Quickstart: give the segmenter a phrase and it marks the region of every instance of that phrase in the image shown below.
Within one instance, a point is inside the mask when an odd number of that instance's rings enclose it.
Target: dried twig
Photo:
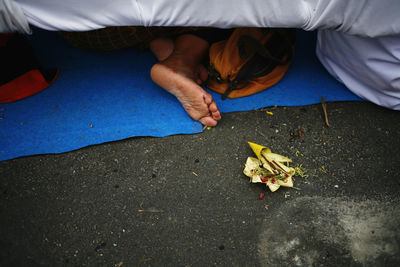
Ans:
[[[321,103],[324,114],[325,122],[328,128],[330,127],[330,125],[328,120],[327,109],[326,105],[325,98],[320,96]]]

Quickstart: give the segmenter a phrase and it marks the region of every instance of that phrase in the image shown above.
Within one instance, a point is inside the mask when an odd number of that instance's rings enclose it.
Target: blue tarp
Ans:
[[[150,52],[144,52],[133,48],[107,52],[80,50],[71,46],[55,33],[36,29],[30,40],[39,59],[43,66],[60,68],[60,74],[55,83],[45,90],[33,96],[14,103],[0,104],[0,161],[28,155],[65,152],[96,144],[138,136],[150,136],[161,137],[176,134],[190,134],[202,132],[202,125],[189,117],[175,97],[153,83],[149,75],[149,70],[156,60]],[[316,33],[298,30],[297,39],[296,54],[292,65],[284,78],[275,86],[258,94],[243,98],[222,100],[219,94],[211,92],[221,112],[246,111],[275,105],[282,106],[298,106],[319,103],[321,95],[328,101],[357,101],[361,100],[328,74],[315,56]]]

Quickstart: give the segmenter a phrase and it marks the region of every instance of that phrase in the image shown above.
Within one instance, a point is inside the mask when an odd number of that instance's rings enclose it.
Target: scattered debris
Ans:
[[[121,260],[120,262],[115,264],[115,267],[120,267],[124,264],[123,263]]]
[[[194,174],[197,178],[198,176],[198,174],[194,172],[191,173]]]
[[[259,199],[262,200],[264,199],[264,194],[262,193],[259,195]]]
[[[322,173],[326,174],[328,171],[325,166],[321,166],[320,168],[316,169],[307,169],[302,166],[302,164],[301,164],[294,167],[295,171],[295,175],[306,179],[310,177],[310,175],[306,173],[312,173],[313,178],[314,177],[318,177],[318,173]]]
[[[301,191],[301,189],[297,187],[292,186],[294,187],[291,188],[296,190]]]
[[[295,170],[295,175],[302,177],[300,178],[305,178],[305,179],[309,177],[308,173],[307,175],[306,173],[309,171],[301,165],[303,164],[301,164],[299,165],[294,168]]]
[[[94,250],[97,252],[101,252],[100,253],[102,252],[102,247],[103,249],[106,245],[106,242],[102,242],[102,243],[96,246]]]
[[[326,105],[325,98],[320,96],[321,103],[324,114],[325,122],[328,128],[330,127],[330,125],[328,120],[327,109]]]
[[[256,129],[256,132],[265,138],[268,138],[266,135],[260,132]]]
[[[274,115],[273,112],[269,111],[266,111],[267,114],[273,116]]]
[[[154,259],[152,258],[148,258],[142,257],[139,261],[139,263],[143,263],[146,262],[151,261]]]
[[[327,170],[325,166],[321,166],[318,170],[323,173],[327,173]]]
[[[149,208],[147,209],[139,209],[138,212],[143,213],[143,212],[156,213],[161,213],[164,211],[154,208]]]

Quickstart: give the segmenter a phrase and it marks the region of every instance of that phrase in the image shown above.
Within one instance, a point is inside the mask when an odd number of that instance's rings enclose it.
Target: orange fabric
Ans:
[[[270,39],[272,32],[270,31],[265,34],[258,28],[239,28],[234,31],[228,40],[221,41],[213,44],[210,48],[209,55],[210,59],[210,63],[219,74],[223,82],[219,82],[212,79],[208,80],[207,85],[208,88],[218,93],[223,94],[227,90],[230,81],[233,81],[239,71],[243,66],[254,54],[254,53],[242,59],[239,55],[238,42],[241,35],[249,35],[260,41],[260,43],[265,44]],[[228,98],[236,98],[254,94],[264,90],[276,84],[282,79],[290,65],[290,62],[285,65],[276,66],[268,75],[254,79],[245,87],[241,89],[235,90],[229,93]]]
[[[57,77],[58,73],[55,76],[51,82],[49,83],[45,80],[43,76],[39,70],[31,70],[9,82],[5,84],[0,86],[0,103],[8,103],[16,101],[27,97],[37,93],[47,88]]]

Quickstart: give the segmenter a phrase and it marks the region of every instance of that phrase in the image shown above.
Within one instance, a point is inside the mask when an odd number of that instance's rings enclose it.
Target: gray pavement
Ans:
[[[400,114],[368,103],[327,103],[330,128],[326,128],[320,104],[303,107],[275,107],[254,111],[224,114],[223,119],[219,125],[200,134],[171,136],[163,138],[136,138],[94,146],[63,154],[35,156],[0,162],[0,266],[400,266]],[[272,194],[263,184],[250,184],[242,172],[247,156],[254,156],[246,141],[269,146],[272,151],[292,158],[295,165],[301,165],[308,170],[309,178],[295,177],[296,189],[282,188]],[[264,199],[258,198],[261,193],[265,194]]]

